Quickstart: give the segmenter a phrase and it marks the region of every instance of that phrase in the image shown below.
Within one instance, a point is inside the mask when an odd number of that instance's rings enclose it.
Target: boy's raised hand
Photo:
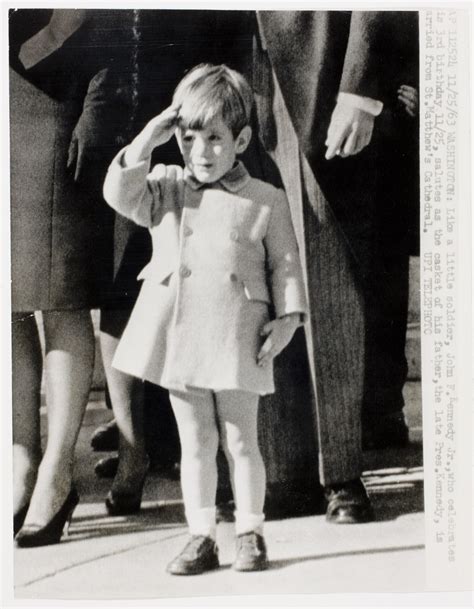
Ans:
[[[300,322],[300,313],[293,313],[268,322],[262,329],[260,334],[267,337],[257,356],[257,365],[263,367],[267,365],[287,346],[291,339]]]
[[[126,165],[134,165],[149,158],[155,148],[164,144],[170,140],[176,128],[179,110],[179,107],[171,106],[149,121],[147,124],[131,143],[128,147],[125,156]]]
[[[177,122],[179,107],[174,106],[170,106],[161,113],[149,121],[143,130],[147,135],[154,148],[164,144],[171,139],[177,124]]]

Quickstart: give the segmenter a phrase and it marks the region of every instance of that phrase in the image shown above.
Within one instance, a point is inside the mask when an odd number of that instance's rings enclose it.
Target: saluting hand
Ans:
[[[155,148],[164,144],[170,140],[177,125],[179,107],[171,106],[149,121],[128,147],[125,156],[125,161],[127,165],[133,165],[149,158]]]
[[[266,366],[287,346],[294,334],[300,322],[300,313],[293,313],[268,322],[262,329],[260,334],[267,337],[257,356],[257,364],[260,366]]]

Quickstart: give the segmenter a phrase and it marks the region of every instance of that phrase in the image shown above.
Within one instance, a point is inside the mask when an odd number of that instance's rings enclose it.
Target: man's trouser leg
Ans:
[[[310,320],[306,327],[306,336],[314,393],[313,399],[314,421],[319,447],[319,469],[321,484],[328,486],[360,477],[362,469],[360,416],[363,390],[364,370],[364,304],[362,294],[354,273],[354,264],[343,233],[320,189],[300,147],[276,80],[274,78],[273,112],[276,130],[276,146],[270,153],[279,169],[289,200],[304,269],[310,313]]]

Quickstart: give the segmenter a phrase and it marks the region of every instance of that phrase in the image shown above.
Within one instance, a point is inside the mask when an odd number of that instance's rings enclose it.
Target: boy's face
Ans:
[[[197,130],[180,128],[177,129],[177,139],[186,166],[200,183],[212,183],[217,181],[222,177],[232,168],[237,154],[244,151],[249,141],[242,142],[242,133],[247,129],[251,129],[246,127],[238,137],[234,138],[232,131],[224,122],[221,116],[217,116],[202,129]]]

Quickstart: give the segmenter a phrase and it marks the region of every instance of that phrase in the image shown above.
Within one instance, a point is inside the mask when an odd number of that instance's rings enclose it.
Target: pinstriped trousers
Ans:
[[[311,377],[312,395],[307,396],[313,415],[314,431],[318,445],[320,483],[326,486],[359,478],[362,471],[361,430],[361,413],[364,385],[365,327],[364,302],[361,288],[354,274],[353,264],[347,242],[328,204],[300,147],[281,92],[265,51],[255,47],[252,80],[256,84],[256,101],[259,130],[263,145],[277,166],[288,197],[303,264],[310,314],[305,330],[307,350]],[[270,146],[265,141],[271,112],[274,132]]]

